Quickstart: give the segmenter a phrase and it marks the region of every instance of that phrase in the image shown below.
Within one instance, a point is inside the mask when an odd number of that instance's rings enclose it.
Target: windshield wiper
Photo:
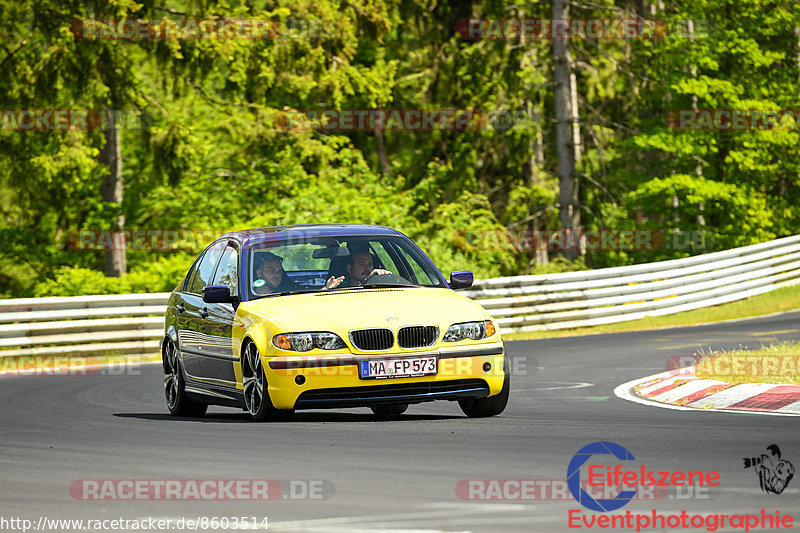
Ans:
[[[362,288],[371,288],[382,287],[397,288],[420,287],[419,285],[408,284],[390,283],[369,283],[371,284],[366,284],[359,286]]]
[[[300,294],[304,293],[317,292],[312,290],[293,290],[291,291],[286,291],[273,293],[262,295],[257,295],[257,297],[251,300],[255,300],[270,297],[283,296],[295,294]]]

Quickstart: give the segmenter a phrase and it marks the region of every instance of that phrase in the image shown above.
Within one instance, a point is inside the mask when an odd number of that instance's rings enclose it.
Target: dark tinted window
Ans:
[[[191,284],[194,276],[196,272],[196,268],[199,262],[196,260],[192,265],[189,272],[187,274],[182,285],[182,290],[187,292]]]
[[[207,249],[198,265],[196,274],[192,282],[189,292],[197,294],[201,294],[204,287],[210,284],[217,263],[224,250],[220,243],[216,243]]]
[[[214,279],[211,285],[226,285],[235,291],[236,287],[238,263],[238,255],[237,251],[233,246],[229,244],[224,253],[215,274]]]

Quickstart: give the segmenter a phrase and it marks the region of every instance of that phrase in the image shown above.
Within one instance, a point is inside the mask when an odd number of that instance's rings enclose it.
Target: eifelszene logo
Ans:
[[[746,513],[698,513],[685,510],[662,512],[655,508],[645,512],[628,510],[612,513],[628,504],[641,488],[670,487],[688,489],[720,486],[720,473],[716,471],[686,471],[674,470],[656,471],[637,461],[630,451],[618,444],[606,441],[598,441],[584,446],[571,458],[567,471],[567,486],[571,495],[584,509],[568,509],[568,528],[573,529],[623,529],[639,531],[649,530],[692,529],[708,531],[729,530],[766,530],[791,529],[794,525],[794,517],[777,510]],[[760,459],[745,459],[745,467],[756,465],[760,476],[762,471],[766,472],[762,478],[762,486],[773,487],[774,476],[782,491],[794,471],[789,463],[780,459],[780,453],[776,446],[768,448],[771,454]],[[599,492],[603,498],[594,498]],[[580,478],[585,475],[585,482]]]
[[[635,460],[634,456],[622,446],[611,442],[595,442],[581,448],[573,457],[568,466],[567,475],[567,482],[570,493],[577,502],[589,509],[600,512],[607,512],[621,508],[637,495],[635,490],[622,490],[612,499],[595,499],[581,487],[581,468],[593,455],[612,454],[620,461],[631,461]],[[589,485],[595,485],[592,481],[593,476],[592,467],[589,466]]]
[[[585,446],[575,454],[568,465],[567,476],[568,487],[573,498],[583,506],[594,511],[605,512],[616,510],[628,504],[636,495],[636,487],[659,487],[716,486],[720,485],[720,474],[716,471],[656,471],[648,469],[644,463],[624,471],[623,463],[612,466],[598,464],[599,459],[589,461],[596,455],[611,455],[621,462],[635,461],[633,454],[621,445],[606,441],[598,441]],[[595,499],[581,487],[581,468],[587,464],[588,486],[622,487],[629,490],[620,490],[614,498],[606,499]]]
[[[743,458],[744,468],[749,468],[753,467],[758,476],[761,489],[766,493],[781,494],[788,485],[794,474],[794,466],[788,461],[781,458],[781,452],[778,444],[772,444],[766,448],[769,454],[762,454],[759,458],[753,457],[747,458]]]

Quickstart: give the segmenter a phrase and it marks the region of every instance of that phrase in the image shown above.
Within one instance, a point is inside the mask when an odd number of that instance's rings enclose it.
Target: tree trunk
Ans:
[[[582,145],[580,129],[579,114],[576,77],[574,72],[570,67],[570,116],[572,124],[573,140],[573,150],[576,167],[580,164],[582,152]]]
[[[573,120],[573,114],[571,108],[571,60],[568,39],[554,39],[553,46],[554,67],[557,159],[558,159],[557,172],[559,179],[559,215],[562,230],[578,230],[580,223],[579,192],[576,171]],[[569,18],[569,10],[565,0],[552,0],[552,16],[554,20],[564,20]],[[572,261],[578,258],[580,250],[568,245],[563,252],[564,257]],[[576,243],[576,236],[570,236],[564,243]]]
[[[105,260],[104,271],[106,276],[119,277],[126,272],[126,244],[124,234],[120,233],[114,234],[115,230],[122,230],[125,222],[124,215],[122,211],[123,185],[120,133],[116,121],[115,110],[106,111],[107,127],[104,132],[106,142],[99,154],[99,161],[108,168],[109,172],[100,188],[101,196],[103,202],[118,204],[119,213],[111,229],[114,236],[110,249],[105,250]]]
[[[382,175],[387,176],[391,175],[391,168],[385,148],[385,139],[383,130],[377,127],[374,131],[377,147],[378,156]]]
[[[800,27],[795,26],[793,31],[796,39],[796,52],[795,56],[797,68],[800,69]]]
[[[541,170],[544,165],[544,154],[541,115],[541,101],[534,102],[532,96],[533,87],[528,87],[525,92],[524,103],[526,120],[531,120],[536,134],[529,139],[528,165],[522,170],[527,176],[526,185],[531,187],[543,185],[542,174]],[[538,216],[533,218],[532,225],[533,232],[536,237],[533,241],[534,245],[534,264],[543,265],[548,264],[549,260],[547,246],[543,247],[538,238],[541,224]],[[538,63],[538,48],[532,47],[526,53],[521,54],[520,65],[520,70],[524,70],[528,66],[537,71]],[[520,32],[519,43],[521,48],[525,50],[526,40],[524,32]],[[534,212],[541,209],[542,205],[533,205],[528,208]],[[520,20],[526,19],[525,13],[521,10],[517,15]]]
[[[695,40],[694,23],[692,20],[687,20],[687,30],[690,42],[693,46]],[[698,110],[698,98],[696,94],[692,94],[691,99],[691,106],[696,117]],[[697,79],[697,67],[692,63],[689,67],[690,74],[693,79]],[[702,164],[698,162],[695,168],[696,175],[702,177],[703,175],[703,171]],[[727,137],[724,134],[723,137]]]

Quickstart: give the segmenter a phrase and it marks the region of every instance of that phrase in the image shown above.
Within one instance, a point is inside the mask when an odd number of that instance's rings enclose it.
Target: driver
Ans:
[[[363,285],[365,281],[373,275],[392,274],[392,272],[384,269],[373,268],[373,259],[371,254],[367,248],[351,250],[346,268],[348,273],[347,277],[341,276],[337,278],[332,276],[327,281],[325,285],[325,289],[332,289],[340,286],[345,287],[353,287]]]

